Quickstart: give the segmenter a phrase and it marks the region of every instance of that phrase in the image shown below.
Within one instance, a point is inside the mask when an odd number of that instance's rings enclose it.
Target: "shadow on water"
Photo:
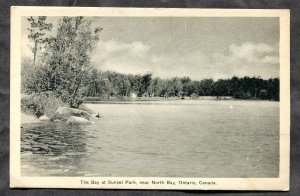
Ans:
[[[61,155],[68,152],[76,152],[80,154],[86,151],[86,134],[83,130],[81,126],[67,125],[60,123],[50,123],[46,125],[44,124],[39,124],[31,125],[27,127],[23,125],[22,131],[21,144],[22,142],[21,152],[30,152],[34,154],[42,154],[53,155],[53,156],[57,155]]]
[[[45,123],[29,124],[23,125],[21,129],[22,132],[21,137],[21,157],[23,164],[36,162],[37,163],[34,168],[39,169],[47,169],[47,173],[51,175],[51,168],[53,175],[61,174],[61,169],[64,173],[69,172],[76,171],[79,164],[81,160],[86,156],[87,146],[87,140],[90,136],[86,132],[83,126],[77,125],[67,125],[64,123],[60,123],[51,122]],[[30,168],[22,169],[23,174],[33,175],[36,173],[40,173],[40,171],[31,171]],[[63,165],[69,165],[69,168],[62,168]]]

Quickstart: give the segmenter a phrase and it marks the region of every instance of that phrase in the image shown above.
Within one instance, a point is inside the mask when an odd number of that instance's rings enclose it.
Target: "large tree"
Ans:
[[[50,78],[53,90],[63,98],[63,100],[69,103],[70,107],[78,107],[81,102],[81,98],[82,94],[81,89],[87,83],[88,75],[92,68],[90,57],[92,51],[99,38],[99,33],[103,28],[93,26],[92,20],[82,17],[63,17],[63,18],[58,28],[56,37],[48,40],[48,49],[44,56],[48,59],[46,64],[50,67]]]

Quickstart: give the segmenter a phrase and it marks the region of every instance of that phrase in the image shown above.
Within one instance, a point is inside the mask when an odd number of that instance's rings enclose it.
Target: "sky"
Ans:
[[[254,76],[266,79],[275,77],[279,77],[279,22],[278,18],[272,18],[228,17],[224,18],[212,17],[99,17],[95,19],[95,26],[100,26],[104,29],[100,34],[100,39],[97,44],[91,55],[94,67],[101,70],[112,70],[122,73],[139,74],[152,73],[154,77],[169,78],[177,76],[179,77],[188,76],[192,79],[197,80],[212,78],[216,80],[230,78],[234,76],[242,77],[247,76],[253,77]],[[30,49],[31,43],[27,38],[27,22],[23,18],[22,29],[22,57],[27,57],[32,58],[33,55]],[[56,28],[59,20],[57,17],[47,18]]]

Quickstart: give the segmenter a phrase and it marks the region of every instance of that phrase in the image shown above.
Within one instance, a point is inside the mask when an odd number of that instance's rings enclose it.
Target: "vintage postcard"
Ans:
[[[290,10],[210,9],[107,8],[73,7],[11,7],[11,43],[10,156],[10,187],[101,189],[174,189],[197,190],[289,190],[290,98]]]

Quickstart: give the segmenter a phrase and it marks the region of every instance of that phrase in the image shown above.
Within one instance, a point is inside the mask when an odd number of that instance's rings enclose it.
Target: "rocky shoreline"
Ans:
[[[47,121],[60,122],[64,122],[69,125],[76,124],[91,124],[94,122],[91,120],[95,120],[100,118],[99,112],[98,114],[92,114],[87,111],[80,109],[71,108],[65,107],[59,107],[51,118],[47,116],[47,114],[42,115],[38,118],[32,115],[26,114],[22,112],[21,115],[21,124],[32,123],[38,123]]]

